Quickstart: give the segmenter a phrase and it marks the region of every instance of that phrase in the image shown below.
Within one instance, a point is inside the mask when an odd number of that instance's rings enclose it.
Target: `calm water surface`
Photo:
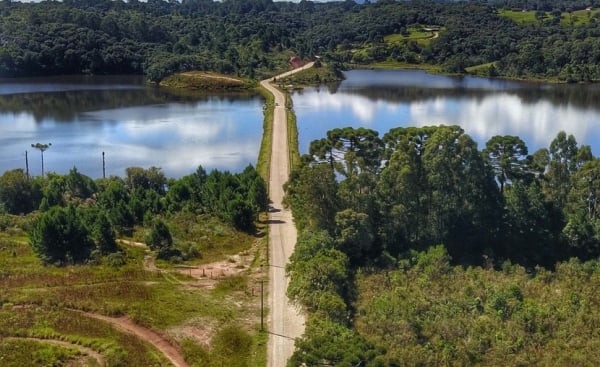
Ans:
[[[30,173],[38,176],[41,172],[41,153],[30,146],[35,143],[52,143],[51,147],[44,153],[45,172],[67,173],[75,165],[80,172],[95,178],[102,177],[102,151],[106,158],[106,175],[124,176],[125,168],[132,166],[148,167],[153,166],[161,167],[168,177],[179,177],[194,172],[200,164],[208,171],[214,168],[238,172],[249,164],[255,165],[262,136],[262,98],[255,95],[187,96],[170,93],[163,90],[145,85],[141,77],[62,77],[37,79],[0,80],[0,172],[10,169],[25,168],[25,151],[28,151]]]
[[[458,78],[432,75],[419,71],[377,71],[355,70],[346,73],[347,79],[338,85],[310,88],[294,93],[293,100],[298,122],[300,151],[306,154],[311,140],[323,138],[328,130],[338,127],[366,127],[379,131],[381,136],[395,126],[459,125],[478,143],[480,150],[493,135],[518,135],[526,142],[531,153],[540,148],[547,147],[561,129],[575,136],[579,144],[589,144],[596,155],[600,154],[600,85],[556,85],[525,83],[469,77]]]

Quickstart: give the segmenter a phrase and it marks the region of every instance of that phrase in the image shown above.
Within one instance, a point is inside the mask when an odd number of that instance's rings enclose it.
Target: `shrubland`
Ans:
[[[66,175],[51,173],[43,177],[29,177],[21,170],[6,171],[0,178],[0,289],[0,350],[11,350],[2,354],[4,366],[22,366],[27,354],[43,365],[68,365],[83,357],[77,346],[89,348],[101,355],[108,366],[159,366],[168,363],[165,357],[144,341],[97,320],[92,316],[126,317],[138,325],[160,332],[171,343],[181,349],[187,361],[193,366],[260,365],[264,363],[266,336],[259,331],[259,295],[255,281],[264,275],[259,268],[265,263],[263,233],[264,225],[258,218],[267,205],[266,185],[252,166],[239,173],[213,171],[207,174],[201,167],[193,174],[177,179],[167,179],[158,168],[129,167],[124,178],[114,177],[94,180],[81,174],[74,168]],[[232,279],[214,269],[211,263],[228,259],[240,253],[252,260],[230,263],[236,271]],[[231,355],[232,345],[239,347],[239,354]],[[59,345],[51,341],[64,341],[68,345]]]

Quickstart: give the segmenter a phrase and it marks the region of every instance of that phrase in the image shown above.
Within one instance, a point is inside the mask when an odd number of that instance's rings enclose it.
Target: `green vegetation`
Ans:
[[[169,76],[160,81],[159,85],[168,88],[179,88],[191,90],[206,91],[238,90],[252,88],[256,87],[256,82],[214,73],[202,72],[197,72],[190,71]]]
[[[464,73],[467,67],[494,62],[499,76],[517,78],[557,79],[570,82],[600,80],[597,27],[599,14],[597,1],[543,1],[506,0],[494,2],[416,1],[381,1],[358,4],[351,2],[275,2],[268,0],[232,0],[219,2],[193,0],[182,2],[139,2],[87,1],[24,3],[7,1],[0,4],[0,76],[25,76],[72,73],[123,74],[130,73],[145,74],[152,82],[159,82],[168,76],[187,71],[211,72],[252,79],[262,79],[288,69],[290,58],[297,57],[302,60],[319,59],[326,65],[384,65],[388,62],[416,65],[435,65],[447,73]],[[203,86],[214,82],[203,80]],[[181,84],[179,79],[170,83]]]
[[[63,365],[70,360],[78,357],[79,352],[73,348],[67,348],[60,346],[32,340],[12,339],[4,339],[0,341],[0,355],[3,355],[2,362],[3,366],[10,367],[15,367],[31,365],[42,366],[58,366]],[[98,364],[89,363],[89,365],[95,366]]]
[[[177,179],[167,179],[158,168],[129,167],[126,171],[127,177],[93,180],[73,169],[66,175],[49,174],[45,177],[26,178],[21,170],[6,171],[0,178],[0,287],[0,337],[38,338],[84,346],[102,355],[108,366],[157,366],[167,364],[166,359],[151,346],[96,319],[88,313],[118,317],[126,316],[139,325],[162,332],[173,344],[184,346],[191,365],[216,366],[222,365],[257,366],[265,361],[265,336],[259,332],[259,300],[253,278],[265,275],[249,270],[264,263],[264,224],[257,221],[267,204],[266,183],[250,165],[240,174],[216,171],[207,174],[200,166],[194,174]],[[86,358],[81,351],[62,345],[48,343],[38,348],[40,342],[19,339],[0,342],[0,351],[15,345],[4,361],[16,367],[28,352],[43,365],[67,365],[77,359]],[[235,275],[212,270],[215,260],[227,263]],[[229,342],[240,346],[240,354],[232,354]],[[254,260],[230,260],[233,255]],[[206,335],[206,340],[198,341],[195,335]],[[207,357],[197,363],[196,354]],[[146,241],[147,248],[133,241]],[[117,234],[128,239],[116,241]]]
[[[501,16],[506,17],[518,24],[536,24],[540,23],[539,12],[537,15],[535,11],[514,10],[502,9],[497,13]],[[543,16],[544,17],[548,16],[544,11]]]
[[[385,366],[408,365],[488,365],[597,363],[595,329],[600,315],[592,309],[598,298],[592,290],[598,285],[598,258],[600,254],[600,217],[596,198],[600,190],[600,160],[592,156],[590,146],[579,146],[573,136],[560,132],[548,147],[530,154],[524,142],[517,136],[493,136],[481,152],[474,141],[458,126],[393,128],[380,138],[378,132],[364,128],[331,129],[325,138],[314,141],[286,184],[286,201],[292,208],[300,234],[287,271],[290,276],[288,295],[309,312],[306,330],[290,363],[292,367],[315,364]]]
[[[291,170],[299,164],[300,156],[299,149],[298,134],[297,121],[296,116],[293,110],[293,102],[291,96],[288,94],[286,94],[286,104],[288,144],[289,155],[290,169]]]
[[[419,45],[424,46],[428,46],[432,40],[438,37],[441,30],[437,27],[428,27],[422,26],[412,25],[402,31],[402,33],[387,35],[383,38],[385,42],[391,44],[399,44],[406,45],[410,39],[411,40],[416,41]]]
[[[574,11],[566,12],[555,11],[551,12],[537,11],[527,11],[523,10],[519,11],[513,10],[502,9],[497,13],[501,16],[506,17],[518,24],[528,25],[531,24],[554,23],[558,23],[564,27],[574,26],[575,27],[589,26],[592,22],[596,22],[600,13],[600,9],[582,9]]]
[[[377,359],[383,365],[473,365],[488,366],[511,365],[592,365],[598,362],[598,340],[594,326],[600,321],[600,316],[594,306],[599,300],[595,289],[600,283],[598,260],[584,263],[574,260],[558,264],[554,271],[538,269],[533,275],[521,266],[505,263],[500,271],[489,268],[452,266],[443,248],[439,246],[424,252],[413,253],[398,264],[398,270],[360,273],[357,278],[358,292],[356,330],[384,351]]]
[[[263,123],[263,134],[259,154],[257,161],[257,171],[264,181],[268,184],[269,180],[269,173],[271,158],[273,130],[273,124],[275,101],[274,102],[275,97],[269,91],[261,87],[258,90],[265,99],[265,103],[263,107],[264,122]]]
[[[304,87],[310,85],[315,85],[343,81],[343,74],[340,65],[322,66],[321,61],[317,60],[314,67],[303,70],[281,79],[277,80],[278,85],[282,88],[291,87],[295,89]]]

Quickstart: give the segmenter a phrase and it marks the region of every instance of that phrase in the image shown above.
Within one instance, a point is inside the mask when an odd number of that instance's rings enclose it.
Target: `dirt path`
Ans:
[[[105,366],[105,359],[101,354],[94,350],[90,348],[76,344],[65,341],[53,339],[49,339],[28,337],[5,337],[4,340],[22,340],[38,342],[52,344],[68,348],[72,348],[76,349],[81,353],[87,356],[92,358],[96,361],[99,366]]]
[[[137,325],[128,316],[116,318],[92,313],[82,312],[85,316],[99,320],[110,324],[122,331],[133,335],[151,344],[157,349],[176,367],[187,367],[189,366],[178,349],[171,344],[162,336],[153,330]]]
[[[269,184],[270,196],[272,204],[269,216],[269,245],[270,249],[269,294],[269,307],[270,311],[269,320],[268,367],[284,367],[294,350],[294,339],[300,337],[304,330],[304,317],[295,306],[289,303],[286,293],[288,281],[285,275],[285,266],[294,249],[297,234],[291,211],[283,208],[282,201],[284,195],[283,184],[288,180],[289,172],[289,153],[287,131],[287,121],[284,94],[271,85],[269,80],[264,80],[260,84],[271,92],[275,99],[271,160]],[[281,78],[301,70],[312,67],[313,62],[298,69],[279,75],[275,78]]]

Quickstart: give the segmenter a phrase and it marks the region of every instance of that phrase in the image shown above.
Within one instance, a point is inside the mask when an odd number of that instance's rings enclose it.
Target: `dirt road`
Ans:
[[[282,201],[284,193],[283,184],[288,180],[289,172],[289,153],[287,131],[287,123],[284,94],[271,85],[269,79],[261,82],[262,86],[268,89],[275,97],[271,161],[269,182],[270,198],[272,202],[269,216],[270,276],[269,289],[269,320],[268,367],[284,367],[294,350],[294,339],[301,336],[304,330],[304,317],[288,300],[286,293],[288,281],[285,275],[285,266],[294,249],[297,234],[291,211],[283,208]],[[312,62],[301,68],[280,75],[275,78],[285,77],[290,74],[312,66]]]
[[[176,367],[187,367],[189,366],[177,348],[170,343],[165,338],[154,331],[136,324],[129,317],[111,317],[98,314],[88,313],[84,312],[83,314],[87,316],[110,324],[124,332],[132,334],[149,343],[157,349]]]

